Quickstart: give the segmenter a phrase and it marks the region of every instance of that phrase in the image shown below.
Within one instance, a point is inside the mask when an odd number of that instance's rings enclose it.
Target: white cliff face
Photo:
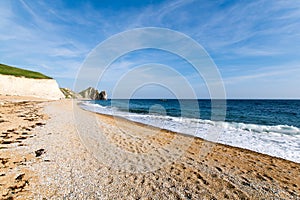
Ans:
[[[58,85],[56,81],[53,79],[35,79],[5,75],[0,75],[0,94],[3,95],[27,96],[29,96],[53,100],[63,99],[65,97],[64,96],[60,90]]]

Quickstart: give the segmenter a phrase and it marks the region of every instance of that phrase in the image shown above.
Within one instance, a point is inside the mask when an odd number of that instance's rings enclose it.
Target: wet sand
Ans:
[[[1,119],[5,121],[0,123],[1,133],[1,160],[0,183],[1,199],[15,198],[20,199],[32,198],[37,199],[142,199],[281,199],[300,199],[300,164],[238,148],[212,143],[199,139],[144,125],[119,118],[96,114],[73,107],[72,101],[67,100],[52,102],[12,102],[8,99],[0,101],[6,103],[0,105]],[[82,130],[88,130],[85,136],[75,124],[82,124]],[[83,120],[74,119],[74,112],[80,114]],[[93,135],[93,127],[99,130],[99,134]],[[98,140],[105,138],[106,143]],[[107,145],[114,147],[111,151]]]
[[[153,172],[140,174],[120,175],[118,178],[122,177],[122,181],[127,183],[127,188],[136,188],[135,198],[139,198],[146,194],[151,197],[163,199],[167,197],[171,199],[247,199],[280,198],[286,199],[299,198],[300,190],[300,164],[247,150],[226,145],[211,143],[203,140],[199,138],[195,138],[163,130],[158,129],[122,119],[103,115],[99,115],[100,120],[104,126],[102,129],[107,130],[104,134],[117,146],[128,151],[136,153],[144,153],[152,149],[160,149],[173,141],[176,136],[184,140],[190,140],[189,145],[178,159],[168,163],[165,161],[161,163],[161,168]],[[114,187],[116,192],[124,189],[121,187]],[[150,130],[156,134],[142,134]],[[106,125],[112,125],[105,129]],[[114,131],[112,127],[117,127]],[[122,131],[115,130],[120,128]],[[120,134],[115,135],[116,131]],[[125,194],[123,195],[130,195],[130,193]],[[129,178],[130,181],[125,181]]]

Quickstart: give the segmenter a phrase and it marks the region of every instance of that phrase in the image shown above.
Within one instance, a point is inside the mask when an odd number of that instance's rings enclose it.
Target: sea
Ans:
[[[122,99],[113,99],[115,100],[84,101],[80,103],[83,109],[98,113],[126,118],[126,119],[137,122],[176,132],[190,135],[211,141],[242,148],[300,163],[300,100],[214,100],[160,99],[132,99],[128,100]]]

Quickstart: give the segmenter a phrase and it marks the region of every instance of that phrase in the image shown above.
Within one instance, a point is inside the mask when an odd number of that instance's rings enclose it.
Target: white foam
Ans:
[[[249,124],[232,122],[222,122],[207,120],[186,118],[182,117],[161,116],[155,115],[130,113],[128,112],[123,112],[113,107],[105,107],[100,105],[87,102],[82,102],[81,107],[87,110],[103,114],[118,116],[137,122],[169,130],[199,137],[211,141],[243,148],[277,157],[279,157],[299,163],[300,163],[300,129],[296,127],[285,125],[268,126],[264,125]]]

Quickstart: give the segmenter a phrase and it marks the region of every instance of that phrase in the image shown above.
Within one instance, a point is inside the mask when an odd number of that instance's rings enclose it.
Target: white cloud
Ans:
[[[240,2],[228,2],[225,6],[223,1],[187,1],[183,0],[171,1],[166,1],[137,8],[114,10],[102,7],[98,9],[85,2],[81,7],[72,9],[65,7],[63,2],[31,1],[20,1],[0,1],[0,24],[1,28],[0,37],[1,44],[0,51],[1,62],[28,68],[33,68],[52,76],[60,78],[75,78],[76,73],[89,51],[102,41],[116,33],[138,27],[149,26],[165,27],[183,32],[202,44],[217,61],[223,71],[226,71],[225,79],[230,85],[241,84],[247,80],[255,80],[286,75],[298,72],[289,67],[290,62],[299,63],[300,21],[300,2],[292,1],[262,1]],[[104,60],[116,52],[143,44],[148,44],[152,43],[144,38],[144,34],[134,36],[141,39],[128,38],[110,45],[107,50],[103,52]],[[111,67],[112,76],[119,77],[121,73],[132,68],[132,66],[139,65],[142,58],[128,58],[114,63]],[[188,52],[191,48],[182,42],[179,49],[183,52]],[[173,66],[172,59],[167,56],[162,59],[164,64],[169,64]],[[93,79],[94,71],[87,71],[86,78]],[[271,65],[278,60],[278,67],[262,67]],[[292,82],[298,82],[294,74]],[[257,71],[250,72],[249,66]],[[186,77],[189,71],[183,69]],[[174,37],[174,43],[180,44]],[[179,70],[178,64],[174,67]],[[192,81],[193,75],[189,75]],[[91,61],[90,67],[94,66]]]

